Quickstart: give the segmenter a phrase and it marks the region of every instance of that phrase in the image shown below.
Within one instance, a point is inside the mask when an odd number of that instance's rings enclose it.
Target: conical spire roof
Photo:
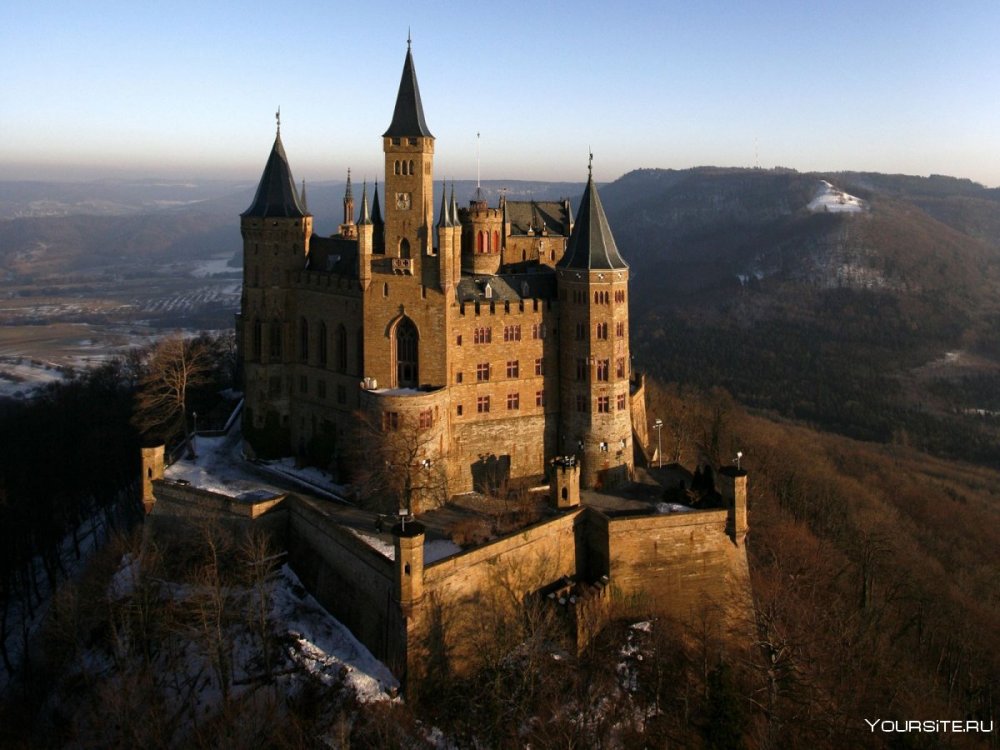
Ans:
[[[282,143],[279,130],[266,164],[253,201],[250,207],[240,215],[244,217],[259,217],[301,218],[308,215],[298,196]]]
[[[433,137],[429,130],[425,121],[409,40],[408,46],[393,116],[392,122],[382,137],[407,137],[414,136]]]
[[[361,215],[359,223],[361,225],[372,225],[372,220],[369,211],[367,192],[367,183],[366,180],[363,184],[362,200]]]
[[[450,209],[447,201],[445,181],[442,181],[442,192],[441,205],[439,215],[439,220],[436,227],[451,227],[452,223],[450,215]]]
[[[580,269],[627,269],[628,265],[621,257],[612,234],[591,173],[589,176],[566,252],[556,267]]]
[[[372,212],[371,216],[373,225],[382,225],[384,222],[381,214],[377,181],[376,179],[374,187]]]

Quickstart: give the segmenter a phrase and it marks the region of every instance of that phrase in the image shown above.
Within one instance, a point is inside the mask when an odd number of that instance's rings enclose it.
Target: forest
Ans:
[[[723,390],[650,382],[649,415],[664,415],[664,458],[691,469],[706,461],[727,462],[740,450],[750,477],[750,558],[754,592],[753,619],[729,633],[709,606],[694,622],[618,621],[579,654],[567,648],[559,627],[542,608],[525,606],[517,616],[489,603],[505,596],[501,588],[484,596],[481,667],[474,675],[432,674],[430,685],[406,699],[360,704],[341,681],[324,682],[288,657],[288,635],[281,622],[259,614],[278,563],[259,540],[226,538],[210,528],[195,536],[185,560],[163,560],[149,549],[130,595],[112,597],[108,584],[120,574],[123,555],[139,556],[138,538],[123,533],[92,558],[84,573],[64,582],[30,662],[0,708],[0,744],[11,747],[60,746],[304,747],[325,736],[338,747],[435,747],[445,740],[456,747],[690,747],[694,748],[997,747],[998,733],[888,735],[870,730],[864,719],[995,721],[1000,683],[1000,661],[993,645],[1000,639],[1000,523],[1000,474],[988,468],[931,457],[905,445],[862,442],[747,411]],[[218,711],[193,721],[168,698],[185,685],[193,648],[221,694]],[[94,722],[95,710],[109,706],[113,722]],[[130,433],[126,398],[121,413],[124,435]]]

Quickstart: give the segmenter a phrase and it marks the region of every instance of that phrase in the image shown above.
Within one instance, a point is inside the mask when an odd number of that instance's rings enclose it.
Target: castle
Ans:
[[[641,379],[630,377],[628,269],[616,246],[591,174],[574,222],[569,202],[501,201],[493,208],[480,196],[460,208],[453,193],[434,198],[434,138],[426,122],[409,42],[392,119],[383,136],[385,212],[383,217],[376,183],[370,207],[365,185],[357,218],[349,174],[344,202],[344,221],[338,234],[327,238],[313,234],[313,219],[293,179],[279,130],[251,206],[241,215],[244,256],[243,298],[237,326],[245,384],[244,438],[259,455],[290,455],[348,473],[347,447],[356,442],[359,418],[386,434],[405,429],[422,435],[404,462],[439,470],[441,497],[509,481],[542,479],[555,456],[575,456],[580,463],[582,487],[613,486],[631,479],[634,467],[634,422],[643,443],[645,418],[633,413],[633,403],[643,403]],[[415,491],[409,499],[416,511],[431,500]]]
[[[346,462],[363,423],[380,444],[404,443],[390,472],[406,478],[399,523],[386,529],[365,496],[362,509],[270,481],[260,465],[237,461],[244,478],[204,482],[204,466],[187,475],[183,459],[167,469],[162,444],[142,450],[143,499],[150,516],[144,531],[163,545],[191,546],[191,539],[215,524],[236,534],[261,531],[284,557],[309,591],[412,690],[434,669],[457,673],[474,667],[490,634],[483,615],[534,603],[556,610],[570,641],[581,646],[613,618],[662,616],[690,621],[707,617],[737,629],[749,622],[750,596],[747,554],[747,474],[736,465],[719,469],[710,504],[658,507],[664,488],[653,481],[654,501],[620,499],[648,442],[642,379],[629,373],[628,268],[617,249],[591,176],[574,222],[567,202],[472,201],[467,209],[442,192],[436,225],[432,219],[434,140],[425,121],[409,47],[392,120],[384,135],[386,212],[383,220],[376,190],[370,207],[366,185],[356,220],[350,183],[346,191],[344,223],[335,237],[315,237],[303,196],[297,190],[278,134],[251,206],[241,215],[245,263],[243,303],[237,326],[244,376],[243,442],[254,453]],[[453,506],[434,511],[433,486],[449,495],[508,480],[530,482],[547,475],[546,510],[525,525],[481,539],[456,541]],[[223,461],[232,460],[239,439],[235,432],[222,438]],[[372,453],[365,464],[392,463],[385,453]],[[417,479],[438,473],[440,485]],[[452,544],[444,556],[433,545]]]

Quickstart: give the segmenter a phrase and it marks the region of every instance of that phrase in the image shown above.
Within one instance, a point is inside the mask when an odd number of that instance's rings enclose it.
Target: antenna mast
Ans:
[[[481,182],[480,175],[481,177],[480,154],[480,132],[477,132],[476,154],[477,166],[477,187],[476,191],[477,199],[481,199]]]

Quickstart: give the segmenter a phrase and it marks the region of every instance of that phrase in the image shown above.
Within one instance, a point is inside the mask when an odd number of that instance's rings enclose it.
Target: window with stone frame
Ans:
[[[535,358],[534,373],[537,377],[543,375],[543,358]]]
[[[490,396],[478,396],[477,399],[477,413],[488,413],[490,410]]]
[[[605,382],[609,380],[609,360],[605,359],[596,361],[596,374],[597,380]]]
[[[519,393],[511,393],[507,395],[507,410],[519,410]]]
[[[597,399],[597,409],[598,413],[610,413],[610,396],[598,396]]]
[[[506,376],[509,378],[515,378],[519,377],[519,360],[514,360],[512,361],[506,361]]]
[[[476,367],[477,382],[490,381],[490,363],[478,363]]]
[[[491,343],[491,327],[476,327],[474,330],[474,344],[482,344]]]
[[[626,394],[617,394],[617,409],[620,411],[624,411],[626,408]]]
[[[399,412],[383,412],[383,431],[395,431],[399,429]]]
[[[624,378],[626,375],[626,370],[625,363],[626,361],[624,357],[620,357],[616,359],[616,378]]]
[[[545,403],[544,390],[536,391],[536,407],[544,407]]]

